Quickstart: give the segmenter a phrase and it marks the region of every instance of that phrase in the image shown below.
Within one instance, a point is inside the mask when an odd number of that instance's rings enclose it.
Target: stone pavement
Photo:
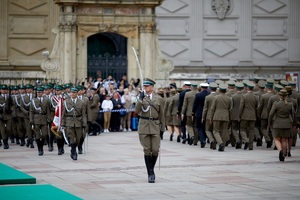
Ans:
[[[157,161],[156,170],[156,183],[152,184],[147,182],[147,177],[141,145],[139,144],[137,132],[115,132],[113,133],[103,133],[98,136],[90,136],[85,147],[87,152],[79,156],[77,161],[70,160],[70,147],[65,147],[65,155],[57,156],[57,146],[53,152],[48,152],[46,146],[44,148],[45,152],[44,156],[38,156],[37,148],[32,149],[11,144],[9,150],[0,149],[0,162],[6,164],[36,177],[38,184],[51,184],[70,193],[87,200],[94,200],[103,199],[107,200],[116,199],[120,200],[153,199],[161,200],[170,199],[191,199],[212,200],[218,199],[227,200],[241,199],[245,200],[250,199],[260,200],[267,199],[282,199],[286,200],[293,199],[300,199],[300,142],[294,147],[291,158],[286,158],[286,162],[278,162],[278,151],[262,147],[254,147],[253,151],[236,149],[231,147],[226,147],[225,152],[211,151],[208,145],[202,149],[198,146],[184,145],[175,141],[169,141],[169,133],[165,132],[164,139],[161,144],[161,159]]]

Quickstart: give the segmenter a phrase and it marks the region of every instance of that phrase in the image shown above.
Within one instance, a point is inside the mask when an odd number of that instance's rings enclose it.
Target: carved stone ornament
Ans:
[[[103,24],[99,24],[99,28],[100,32],[118,32],[119,26],[120,25],[114,24],[107,24],[101,23]]]
[[[52,33],[55,34],[55,38],[53,47],[52,51],[50,55],[46,56],[48,58],[42,62],[41,67],[43,70],[48,72],[51,71],[57,71],[60,67],[59,57],[60,57],[59,53],[60,43],[59,44],[60,38],[59,31],[59,27],[56,27],[52,29]]]
[[[212,3],[211,4],[213,12],[215,12],[217,14],[218,18],[222,20],[223,19],[224,19],[226,15],[229,11],[231,8],[232,4],[232,0],[212,0]]]
[[[148,22],[146,22],[139,25],[139,28],[141,32],[145,32],[150,33],[154,32],[154,31],[156,28],[156,24],[154,22],[150,21]]]

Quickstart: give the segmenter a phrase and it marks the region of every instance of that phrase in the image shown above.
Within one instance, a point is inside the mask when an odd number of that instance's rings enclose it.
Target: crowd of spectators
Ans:
[[[97,121],[101,128],[98,132],[107,132],[128,131],[132,131],[138,127],[132,127],[132,117],[136,116],[134,112],[135,105],[139,94],[139,90],[140,80],[132,78],[129,82],[127,79],[127,75],[123,75],[121,79],[117,81],[110,75],[106,79],[102,79],[100,76],[95,79],[92,77],[87,78],[87,80],[83,85],[88,89],[93,88],[97,88],[97,95],[99,95],[100,102],[99,111],[99,115]],[[95,133],[90,133],[90,135],[97,134]]]

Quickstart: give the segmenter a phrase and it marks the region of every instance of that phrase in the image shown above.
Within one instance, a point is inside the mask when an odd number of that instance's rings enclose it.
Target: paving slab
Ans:
[[[169,133],[165,131],[165,139],[161,141],[161,153],[155,169],[156,175],[156,183],[152,184],[147,182],[147,177],[142,148],[140,144],[137,132],[115,132],[111,133],[103,133],[97,136],[89,136],[85,143],[85,153],[78,156],[78,161],[73,161],[70,157],[70,147],[65,146],[65,155],[57,156],[57,146],[53,152],[48,152],[44,145],[44,156],[38,156],[37,148],[33,149],[12,144],[8,150],[0,149],[0,159],[2,163],[24,172],[36,178],[38,184],[50,184],[83,199],[91,200],[98,199],[119,199],[123,200],[150,199],[202,199],[206,200],[227,199],[256,199],[260,200],[275,199],[300,199],[300,141],[292,150],[292,157],[286,158],[286,162],[279,162],[278,157],[278,152],[270,148],[254,146],[254,151],[238,149],[228,146],[223,153],[209,149],[209,144],[204,148],[192,145],[178,143],[174,141],[169,141]]]

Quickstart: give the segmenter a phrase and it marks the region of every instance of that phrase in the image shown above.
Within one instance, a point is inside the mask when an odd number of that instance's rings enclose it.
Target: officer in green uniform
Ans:
[[[44,89],[42,87],[38,87],[40,88],[37,88],[37,97],[32,99],[31,101],[29,113],[29,117],[30,125],[31,125],[34,132],[35,133],[36,143],[38,147],[38,153],[40,157],[44,154],[43,147],[45,141],[48,134],[47,127],[49,121],[51,117],[50,114],[50,103],[48,98],[44,97],[43,98],[43,93]]]
[[[239,120],[239,111],[240,103],[243,93],[242,95],[242,91],[244,87],[243,83],[239,82],[237,82],[235,86],[236,88],[236,94],[232,95],[232,104],[231,117],[231,121],[232,135],[234,136],[236,143],[235,147],[236,149],[240,149],[243,141],[241,141],[239,130],[240,126],[239,125],[238,118]],[[244,142],[246,142],[245,140]]]
[[[193,108],[195,97],[198,92],[197,84],[191,84],[191,91],[186,92],[186,95],[185,93],[182,109],[182,114],[181,119],[184,120],[185,115],[186,117],[186,128],[189,135],[190,140],[188,141],[189,145],[193,145],[191,144],[197,145],[198,139],[197,129],[195,127],[195,120],[193,116]]]
[[[8,149],[9,148],[8,141],[8,137],[9,137],[12,130],[12,105],[12,101],[8,91],[8,86],[4,84],[1,88],[0,103],[0,131],[2,136],[4,147],[4,149]]]
[[[253,94],[254,83],[250,82],[247,83],[248,92],[242,96],[240,104],[239,113],[240,129],[240,133],[243,141],[246,141],[244,148],[244,150],[248,149],[249,146],[249,150],[253,150],[254,132],[255,123],[257,116],[258,101],[258,97]]]
[[[210,149],[216,150],[216,141],[213,135],[213,127],[211,123],[210,124],[211,116],[211,106],[215,96],[217,95],[216,91],[218,87],[218,84],[214,82],[211,82],[209,85],[210,90],[210,94],[205,97],[205,101],[203,110],[202,114],[202,118],[201,120],[203,124],[205,121],[205,132],[210,142]]]
[[[70,98],[65,100],[64,103],[64,108],[62,114],[62,124],[63,130],[65,126],[66,128],[66,132],[70,138],[71,151],[71,155],[70,156],[73,160],[77,160],[77,151],[76,149],[79,144],[80,140],[83,136],[83,129],[86,128],[87,124],[87,117],[86,106],[82,100],[78,98],[77,97],[78,89],[76,88],[71,88],[71,96]]]
[[[213,121],[213,133],[215,140],[219,145],[219,147],[218,151],[224,151],[225,147],[225,146],[224,142],[228,141],[229,137],[228,132],[228,126],[230,119],[230,112],[232,104],[232,101],[230,97],[229,97],[225,94],[227,89],[227,84],[220,84],[219,86],[219,90],[220,94],[214,97],[214,99],[211,106],[211,124]]]
[[[135,112],[139,114],[140,118],[139,123],[138,130],[140,142],[143,148],[144,154],[145,163],[147,168],[148,176],[148,183],[155,183],[155,176],[154,169],[157,158],[159,153],[160,143],[160,124],[163,123],[164,125],[164,119],[163,106],[161,102],[158,97],[154,94],[153,90],[155,82],[147,77],[143,83],[144,91],[141,92],[139,98],[136,105]]]
[[[293,115],[294,111],[292,103],[287,101],[286,98],[288,94],[287,91],[282,89],[278,94],[279,94],[279,100],[274,102],[271,109],[268,120],[268,124],[273,127],[275,144],[279,152],[279,160],[283,162],[287,153],[287,140],[291,135],[291,131],[293,119]]]

